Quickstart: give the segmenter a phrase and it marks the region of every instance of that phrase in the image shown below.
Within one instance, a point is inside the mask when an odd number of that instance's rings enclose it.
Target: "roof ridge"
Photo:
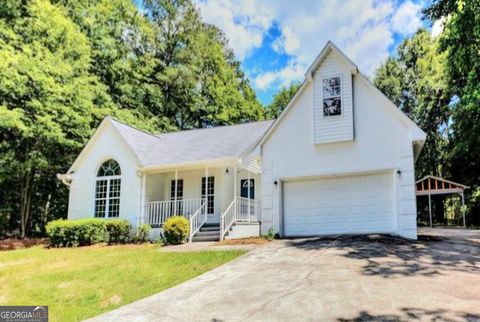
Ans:
[[[203,130],[211,130],[221,128],[233,127],[259,123],[268,122],[272,122],[276,119],[268,119],[270,120],[265,120],[249,122],[242,123],[236,124],[232,124],[222,125],[210,127],[199,128],[185,129],[177,131],[167,132],[162,133],[154,134],[153,135],[160,138],[160,136],[170,134],[174,134]]]
[[[105,117],[109,119],[112,121],[116,122],[120,124],[128,127],[132,129],[143,133],[153,137],[157,139],[161,140],[161,138],[155,135],[155,134],[142,129],[140,129],[129,124],[123,122],[111,116],[107,116]]]

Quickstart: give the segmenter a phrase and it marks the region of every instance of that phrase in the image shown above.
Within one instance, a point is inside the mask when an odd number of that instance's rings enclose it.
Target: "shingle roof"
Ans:
[[[238,125],[222,126],[210,128],[187,130],[156,135],[151,134],[132,127],[110,118],[110,120],[142,164],[146,166],[166,165],[178,163],[199,161],[217,159],[240,157],[246,150],[259,140],[272,124],[273,120],[248,123]]]

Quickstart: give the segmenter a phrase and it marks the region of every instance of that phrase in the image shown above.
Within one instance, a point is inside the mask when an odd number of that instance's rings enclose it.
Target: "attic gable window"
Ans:
[[[342,93],[341,78],[339,75],[334,77],[325,78],[322,80],[323,86],[323,116],[330,116],[341,115],[342,105],[342,99],[341,97]]]

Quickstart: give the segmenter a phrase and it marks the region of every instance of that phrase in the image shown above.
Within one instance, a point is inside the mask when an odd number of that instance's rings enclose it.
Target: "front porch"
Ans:
[[[146,173],[143,176],[144,196],[142,201],[143,205],[139,223],[149,223],[153,228],[161,229],[165,220],[176,215],[182,215],[189,219],[191,228],[189,241],[200,240],[204,241],[223,240],[236,225],[245,224],[258,224],[260,220],[260,202],[256,187],[260,187],[260,172],[245,168],[240,162],[235,164],[222,164],[214,167],[196,168],[178,168]]]

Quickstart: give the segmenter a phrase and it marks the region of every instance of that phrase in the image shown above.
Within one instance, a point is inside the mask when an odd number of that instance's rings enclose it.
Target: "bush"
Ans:
[[[165,239],[168,244],[179,244],[184,243],[189,235],[190,229],[190,225],[188,219],[183,216],[174,216],[169,218],[164,222],[163,227]]]
[[[73,247],[89,245],[101,242],[106,241],[107,235],[106,225],[107,221],[100,219],[88,218],[90,219],[68,220],[57,220],[49,222],[46,227],[46,231],[49,237],[50,243],[52,246],[61,247]]]
[[[263,237],[269,241],[272,241],[273,240],[275,235],[274,236],[274,231],[272,226]]]
[[[138,243],[143,243],[148,241],[150,239],[149,238],[151,227],[149,224],[143,224],[139,226],[134,236],[133,241],[133,242]]]
[[[129,240],[131,227],[130,223],[126,220],[115,219],[106,220],[105,222],[107,235],[106,240],[109,244],[116,244],[127,243]]]

